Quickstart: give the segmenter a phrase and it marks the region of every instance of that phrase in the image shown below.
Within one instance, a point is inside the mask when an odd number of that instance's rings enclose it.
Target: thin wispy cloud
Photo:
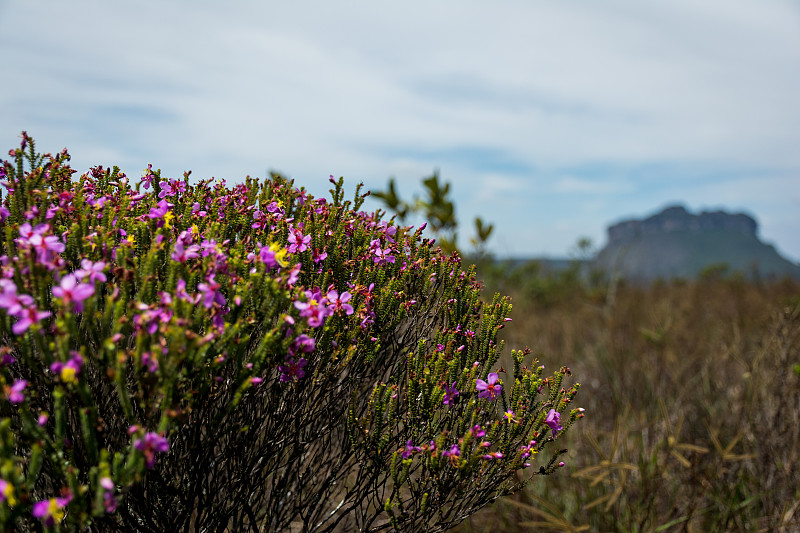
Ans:
[[[69,147],[76,168],[116,164],[135,175],[150,162],[174,177],[191,168],[195,177],[215,176],[233,181],[278,168],[317,194],[325,194],[329,173],[379,189],[394,175],[408,197],[436,167],[451,182],[465,227],[476,214],[495,222],[494,250],[500,255],[562,255],[584,234],[601,244],[606,224],[620,218],[645,215],[667,204],[681,201],[693,209],[711,206],[748,209],[762,223],[761,235],[796,260],[800,257],[800,178],[799,140],[800,106],[800,8],[789,0],[758,4],[745,0],[572,3],[452,1],[382,5],[346,1],[301,3],[154,1],[135,2],[10,0],[0,3],[0,54],[4,67],[0,95],[3,117],[0,139],[6,149],[15,145],[20,130],[28,130],[46,151]]]

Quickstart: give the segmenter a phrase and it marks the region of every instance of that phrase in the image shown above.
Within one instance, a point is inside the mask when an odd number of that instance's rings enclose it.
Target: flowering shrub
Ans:
[[[359,212],[365,193],[345,202],[342,180],[332,180],[331,200],[314,198],[278,176],[228,187],[223,182],[164,179],[149,166],[135,185],[118,169],[93,168],[74,182],[67,152],[39,155],[25,133],[21,144],[2,165],[0,223],[0,529],[123,531],[305,531],[362,530],[443,531],[497,498],[520,488],[531,478],[516,475],[530,466],[533,474],[552,474],[564,449],[545,454],[582,414],[570,405],[578,388],[562,386],[567,367],[545,377],[542,365],[522,366],[528,350],[513,351],[513,373],[495,367],[503,347],[497,336],[508,320],[510,304],[499,296],[484,304],[471,273],[462,270],[458,255],[445,256],[417,229],[396,227],[376,213]]]

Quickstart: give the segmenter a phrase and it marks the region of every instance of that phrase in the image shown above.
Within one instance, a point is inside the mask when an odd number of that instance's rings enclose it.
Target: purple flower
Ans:
[[[205,210],[201,210],[201,204],[197,202],[195,202],[192,207],[192,215],[196,214],[200,217],[204,217],[208,214]]]
[[[397,451],[401,451],[401,455],[402,459],[407,459],[411,457],[414,453],[419,452],[423,449],[413,445],[411,439],[409,439],[406,444],[405,448],[402,448]]]
[[[487,454],[481,457],[485,460],[489,460],[500,459],[504,457],[504,455],[500,452],[498,451],[494,451],[496,452],[490,452]]]
[[[18,316],[19,320],[12,327],[12,331],[17,335],[23,334],[30,326],[43,319],[50,316],[52,313],[48,311],[39,311],[33,306],[25,308]]]
[[[26,222],[19,227],[19,231],[20,237],[16,239],[17,244],[24,247],[28,247],[32,245],[31,240],[34,236],[40,236],[47,232],[50,227],[46,224],[40,224],[34,229],[31,224]]]
[[[494,400],[502,390],[502,386],[497,383],[499,379],[498,374],[493,372],[488,375],[487,380],[477,379],[476,384],[476,390],[479,391],[478,397],[482,398],[488,398]]]
[[[536,444],[537,444],[535,440],[531,440],[527,446],[521,446],[519,450],[520,452],[520,459],[524,460],[531,456],[532,453],[536,453],[535,448]],[[526,467],[530,466],[530,464],[526,463],[523,465]]]
[[[78,282],[75,274],[68,274],[61,279],[60,286],[54,286],[52,290],[54,296],[62,299],[64,304],[74,303],[75,310],[79,313],[83,311],[83,304],[82,302],[94,294],[94,286]]]
[[[378,228],[382,230],[385,237],[388,242],[394,242],[394,238],[396,234],[397,228],[396,226],[389,225],[387,221],[382,221],[378,224]]]
[[[214,280],[215,274],[211,274],[207,279],[207,283],[198,283],[198,290],[203,293],[203,304],[207,309],[212,307],[212,306],[215,301],[219,306],[224,306],[226,302],[224,295],[219,290],[222,286]]]
[[[174,246],[174,250],[170,257],[177,262],[183,263],[190,259],[196,258],[200,256],[200,246],[192,243],[187,249],[182,240],[177,240]]]
[[[155,207],[150,209],[150,213],[146,215],[148,218],[155,219],[162,219],[173,205],[169,203],[165,200],[158,201],[157,207]]]
[[[55,373],[60,375],[61,380],[66,383],[77,383],[77,376],[80,372],[83,365],[83,360],[81,356],[78,352],[72,351],[71,353],[72,357],[65,363],[59,361],[53,362],[50,366],[50,370]]]
[[[302,379],[305,375],[303,368],[308,363],[304,357],[295,362],[293,358],[288,358],[285,365],[280,365],[277,369],[281,372],[280,381],[285,382],[295,379]]]
[[[176,292],[175,295],[180,299],[188,302],[192,304],[198,303],[202,296],[198,294],[193,297],[186,292],[186,284],[185,280],[179,278],[177,282]]]
[[[291,356],[299,352],[310,353],[314,351],[315,347],[315,339],[305,334],[300,334],[293,342],[290,350]]]
[[[165,179],[159,183],[161,190],[158,195],[159,198],[163,198],[167,196],[175,196],[179,192],[185,192],[186,188],[186,184],[184,181],[180,181],[176,179],[171,179],[168,183]]]
[[[142,452],[145,457],[145,464],[148,469],[152,469],[155,463],[156,457],[155,458],[156,453],[166,453],[169,449],[169,444],[166,438],[154,432],[147,432],[143,439],[137,439],[134,444],[135,449]]]
[[[8,346],[2,346],[0,349],[0,366],[4,366],[12,364],[16,361],[15,357],[12,354],[12,349]]]
[[[104,490],[103,498],[104,502],[104,507],[107,513],[114,513],[118,505],[118,503],[114,495],[114,489],[115,487],[113,481],[110,477],[101,477],[99,484]]]
[[[320,262],[326,259],[328,255],[324,250],[324,249],[321,251],[317,249],[313,249],[313,260],[315,264]]]
[[[17,504],[14,494],[14,487],[12,484],[1,478],[0,479],[0,502],[7,501],[9,506],[13,506]]]
[[[383,265],[389,263],[395,263],[395,256],[390,253],[392,249],[388,248],[382,250],[379,246],[374,251],[374,255],[373,262],[379,265]]]
[[[143,367],[147,369],[149,373],[154,374],[158,369],[158,360],[156,356],[150,352],[147,351],[142,353],[141,358],[141,362]]]
[[[477,438],[479,438],[485,436],[485,432],[480,425],[475,425],[471,430],[472,435]]]
[[[443,404],[448,405],[455,400],[455,396],[459,396],[459,392],[456,387],[456,382],[454,381],[451,386],[445,385],[444,390],[445,388],[445,394],[443,398]]]
[[[326,296],[328,303],[329,301],[328,309],[334,312],[343,312],[347,315],[352,315],[354,311],[353,307],[347,303],[353,296],[348,292],[344,292],[340,296],[336,290],[330,290]]]
[[[49,252],[62,253],[65,249],[65,245],[61,241],[58,236],[52,235],[44,236],[41,234],[34,234],[30,239],[30,243],[36,250],[40,261],[45,262],[49,261],[50,256]]]
[[[450,448],[443,451],[442,453],[442,457],[447,458],[452,462],[457,465],[459,461],[460,457],[460,450],[458,444],[453,444]]]
[[[261,261],[270,268],[283,267],[287,266],[285,259],[287,252],[287,250],[274,243],[267,246],[261,246],[259,242],[259,249],[258,256]]]
[[[10,403],[15,404],[21,403],[26,399],[23,392],[27,385],[27,380],[16,380],[10,388],[6,386],[6,395]]]
[[[291,229],[288,239],[289,244],[288,251],[292,253],[298,252],[302,252],[309,248],[309,244],[311,243],[311,235],[303,235],[299,229]]]
[[[40,224],[36,228],[32,228],[29,222],[21,225],[19,229],[20,237],[16,239],[17,244],[24,248],[32,247],[36,252],[38,262],[52,269],[58,261],[55,255],[64,251],[66,247],[57,236],[51,235],[47,236],[43,235],[49,230],[48,224]]]
[[[287,280],[288,287],[293,287],[299,279],[299,275],[301,271],[302,264],[298,263],[289,271],[289,276]]]
[[[91,281],[107,282],[107,278],[103,271],[106,265],[105,262],[101,261],[94,263],[88,259],[83,259],[81,262],[81,269],[75,270],[75,275],[82,280],[88,276]]]
[[[33,516],[42,520],[47,527],[53,527],[56,523],[62,521],[65,514],[64,509],[72,499],[71,495],[65,498],[53,498],[35,503],[32,510]]]
[[[319,291],[312,292],[310,291],[305,291],[305,294],[308,299],[308,302],[294,301],[294,307],[301,311],[300,316],[308,319],[309,326],[316,328],[323,324],[325,317],[329,316],[332,312],[327,307],[321,304],[323,297]]]
[[[0,307],[6,308],[9,315],[15,317],[20,317],[23,311],[23,306],[28,306],[32,305],[34,301],[32,297],[28,295],[17,295],[17,286],[10,280],[4,279],[0,279],[0,288],[3,292],[0,295]]]
[[[560,425],[560,414],[552,408],[548,413],[545,422],[552,430],[555,437],[558,431],[564,430]]]
[[[200,243],[200,248],[202,249],[201,256],[206,257],[212,253],[218,254],[217,241],[214,239],[211,240],[205,239]]]

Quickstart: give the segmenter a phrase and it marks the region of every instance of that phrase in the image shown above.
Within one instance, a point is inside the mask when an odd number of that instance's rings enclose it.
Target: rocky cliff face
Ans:
[[[620,244],[650,235],[684,231],[692,232],[715,231],[728,231],[755,236],[757,229],[757,223],[753,218],[743,213],[731,214],[721,211],[703,212],[698,215],[691,214],[682,206],[673,206],[643,220],[626,220],[613,225],[608,228],[609,244]]]
[[[781,257],[773,247],[760,241],[757,235],[758,224],[752,217],[742,213],[731,214],[723,211],[690,213],[682,206],[673,206],[641,220],[626,220],[608,227],[609,243],[598,253],[593,266],[611,275],[620,275],[631,280],[648,281],[656,279],[685,278],[692,279],[711,266],[725,266],[729,273],[740,272],[751,278],[776,278],[788,276],[800,279],[800,267]]]

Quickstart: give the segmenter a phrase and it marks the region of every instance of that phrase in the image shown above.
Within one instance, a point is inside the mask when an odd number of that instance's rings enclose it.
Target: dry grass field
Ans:
[[[711,275],[697,282],[656,283],[648,287],[620,286],[591,288],[562,275],[560,281],[549,282],[489,277],[488,290],[500,290],[514,297],[513,325],[505,339],[512,348],[528,344],[547,367],[567,364],[582,384],[576,403],[586,408],[586,417],[568,436],[567,467],[548,478],[537,478],[524,490],[485,509],[462,524],[456,531],[592,531],[637,532],[800,531],[800,285],[792,282],[754,283]]]

